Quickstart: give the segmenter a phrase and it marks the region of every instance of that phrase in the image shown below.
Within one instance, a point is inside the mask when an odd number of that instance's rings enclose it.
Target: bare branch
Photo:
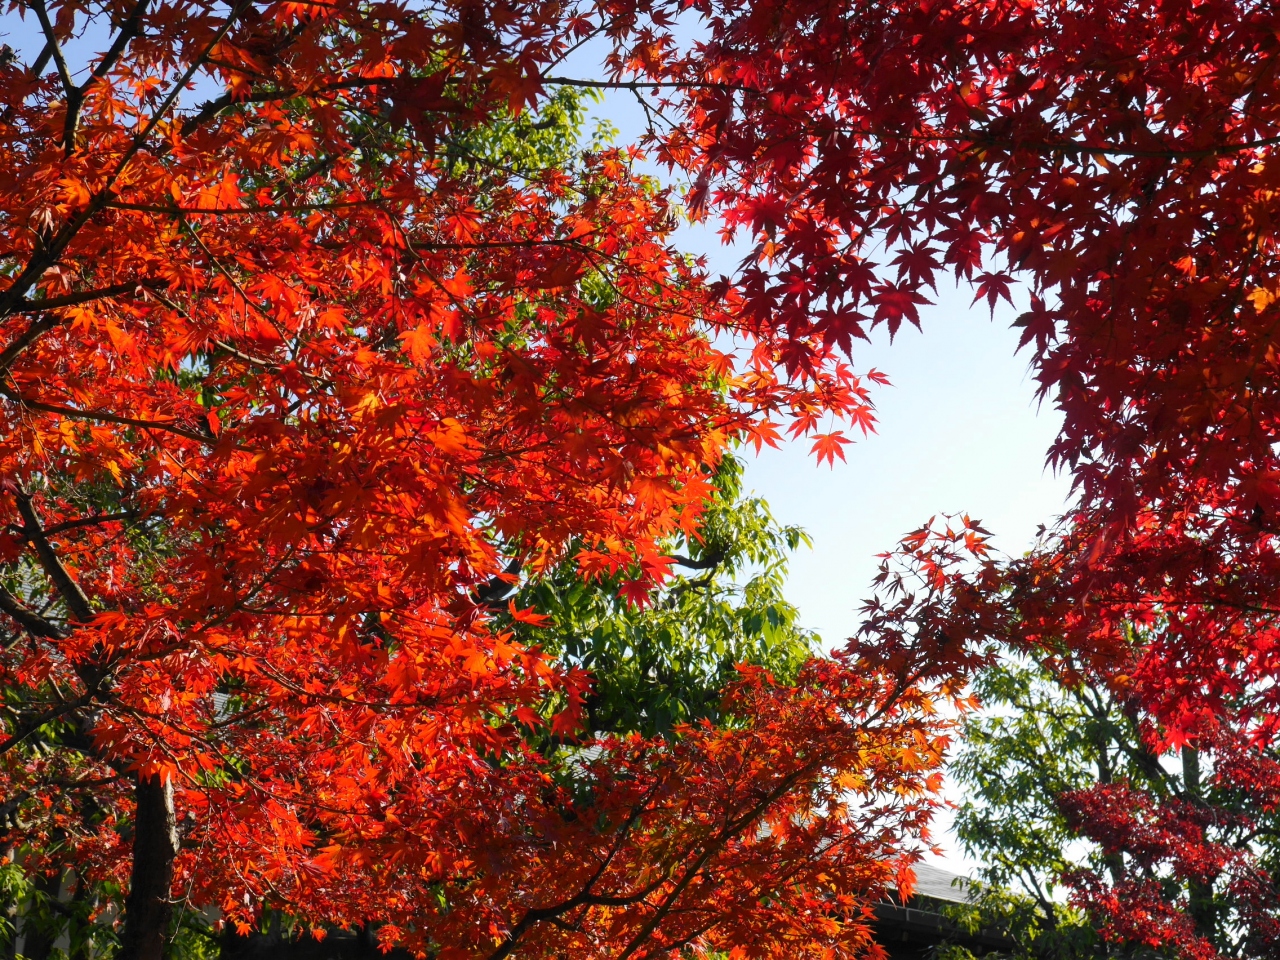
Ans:
[[[680,566],[695,570],[708,570],[717,568],[725,560],[724,551],[715,551],[700,559],[694,559],[676,554],[670,555],[670,559]]]
[[[36,14],[46,38],[46,48],[50,53],[54,61],[65,93],[66,113],[63,138],[65,155],[69,156],[75,151],[80,111],[85,96],[85,88],[75,84],[59,44],[45,5],[44,0],[31,0],[31,5]]]
[[[44,0],[31,0],[30,4],[37,17],[46,41],[46,48],[55,63],[70,109],[72,98],[80,95],[80,90],[73,80],[59,43]]]
[[[93,71],[92,76],[96,80],[105,77],[122,55],[130,41],[140,33],[141,19],[145,13],[149,0],[139,0],[122,25],[119,32],[101,61]],[[91,81],[87,81],[82,89],[86,89]]]
[[[27,69],[29,74],[34,78],[38,78],[47,65],[51,57],[51,46],[47,41],[35,60]]]
[[[149,284],[156,282],[141,280],[111,285],[107,287],[33,300],[23,300],[10,313],[20,313],[61,308],[113,297],[143,289]]]
[[[93,515],[57,524],[44,530],[45,536],[52,536],[65,531],[112,522],[124,521],[137,519],[142,515],[135,511],[126,511],[118,513]]]
[[[64,127],[64,150],[69,155],[76,150],[80,116],[86,94],[92,84],[106,75],[122,55],[128,44],[138,33],[148,0],[139,0],[124,22],[104,57],[83,84],[75,87],[69,86],[71,78],[52,32],[47,30],[48,46],[55,58],[64,87],[67,91],[66,115]],[[36,0],[32,5],[36,7],[38,15],[44,10],[43,0]],[[47,13],[41,22],[43,26],[47,20]]]
[[[518,577],[522,568],[522,559],[518,556],[510,561],[501,574],[492,577],[473,591],[473,598],[477,604],[501,609],[505,607],[504,601],[513,593],[518,585]]]

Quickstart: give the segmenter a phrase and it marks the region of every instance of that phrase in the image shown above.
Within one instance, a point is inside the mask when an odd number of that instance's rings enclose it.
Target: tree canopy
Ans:
[[[966,795],[954,824],[957,837],[984,865],[982,895],[962,912],[969,926],[1000,925],[1012,931],[1028,957],[1117,957],[1140,946],[1157,947],[1180,918],[1168,908],[1184,911],[1193,932],[1224,957],[1262,955],[1270,948],[1270,901],[1250,895],[1258,870],[1274,876],[1278,851],[1274,808],[1239,774],[1215,768],[1214,749],[1206,743],[1162,750],[1150,735],[1151,719],[1136,700],[1061,649],[1032,656],[1014,654],[978,675],[974,691],[988,709],[967,719],[954,769]],[[1118,891],[1155,892],[1158,899],[1095,898],[1105,884]],[[1109,950],[1099,934],[1115,941]]]
[[[440,1],[16,0],[10,13],[39,27],[37,45],[0,55],[0,542],[5,809],[38,799],[38,849],[63,849],[87,878],[126,889],[121,954],[160,957],[175,893],[240,924],[277,905],[312,924],[377,925],[385,941],[441,956],[849,953],[867,947],[864,906],[906,863],[927,822],[948,725],[936,716],[997,639],[1032,656],[1065,649],[1091,685],[1121,699],[1150,751],[1194,750],[1204,789],[1245,789],[1264,810],[1275,797],[1277,537],[1275,202],[1280,119],[1275,5],[1234,0],[753,0],[444,0]],[[1077,505],[1029,557],[1001,563],[969,519],[913,533],[887,564],[861,633],[835,656],[799,662],[801,639],[767,579],[728,608],[686,579],[665,588],[679,559],[710,561],[716,523],[757,522],[716,505],[732,445],[806,435],[824,460],[872,423],[870,382],[851,367],[857,338],[909,322],[946,272],[991,305],[1026,287],[1021,339],[1042,392],[1066,417],[1050,462],[1073,473]],[[1252,848],[1224,860],[1194,804],[1174,809],[1136,783],[1087,787],[1075,800],[1080,829],[1119,850],[1157,841],[1176,875],[1246,898],[1254,945],[1275,943],[1275,889]],[[1077,888],[1112,936],[1208,959],[1218,952],[1189,887],[1098,875]],[[684,196],[638,172],[634,148],[572,144],[568,88],[616,87],[641,96],[654,121],[642,149],[690,184]],[[717,219],[750,250],[733,276],[714,277],[671,243],[681,213]],[[707,694],[724,666],[672,672],[688,627],[780,675],[747,665],[720,700]],[[601,77],[564,76],[569,54],[594,43],[605,60]],[[575,588],[574,577],[615,587],[624,604]],[[533,639],[544,616],[564,628],[554,643]]]
[[[42,50],[5,56],[0,202],[8,285],[0,292],[3,504],[4,766],[8,835],[39,885],[30,902],[56,908],[64,879],[77,885],[68,909],[121,916],[119,955],[151,959],[164,954],[175,905],[247,931],[269,910],[309,929],[370,927],[383,943],[437,956],[660,955],[682,950],[852,950],[867,942],[866,904],[904,868],[933,808],[947,729],[932,704],[948,690],[867,668],[854,657],[806,661],[808,643],[778,591],[780,548],[798,541],[735,491],[729,446],[768,430],[768,410],[791,409],[802,433],[819,414],[869,410],[859,381],[838,364],[817,381],[776,377],[769,349],[744,364],[716,343],[735,323],[699,266],[669,244],[679,207],[617,147],[578,142],[578,101],[528,83],[565,49],[558,9],[182,4],[19,6],[41,26]],[[103,40],[83,69],[67,60],[80,35]],[[678,561],[705,567],[701,580],[670,578]],[[661,649],[652,665],[634,655],[640,639]]]

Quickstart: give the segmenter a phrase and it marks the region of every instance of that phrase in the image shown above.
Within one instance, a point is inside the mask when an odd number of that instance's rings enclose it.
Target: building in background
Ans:
[[[875,927],[877,940],[888,953],[890,960],[932,960],[939,945],[946,943],[963,947],[978,956],[990,953],[1012,953],[1017,945],[1011,938],[994,933],[968,934],[945,914],[947,905],[968,903],[970,884],[964,876],[926,864],[916,864],[913,869],[916,875],[916,887],[912,896],[904,903],[899,900],[886,901],[875,906]]]

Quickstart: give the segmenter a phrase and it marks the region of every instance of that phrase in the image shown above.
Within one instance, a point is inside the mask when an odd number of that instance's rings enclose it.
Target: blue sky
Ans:
[[[968,512],[994,533],[993,547],[1014,555],[1029,548],[1039,524],[1047,524],[1064,509],[1070,483],[1044,468],[1044,454],[1061,420],[1049,402],[1037,409],[1024,355],[1014,356],[1018,333],[1009,327],[1014,310],[997,310],[993,321],[984,305],[970,307],[963,291],[944,290],[934,306],[922,309],[922,332],[907,327],[892,343],[878,342],[855,351],[857,369],[873,366],[887,373],[894,385],[876,390],[879,432],[845,450],[849,462],[818,466],[802,440],[748,459],[746,483],[769,502],[778,520],[803,526],[813,539],[813,549],[794,556],[786,595],[799,608],[803,624],[819,632],[828,648],[857,629],[858,609],[878,564],[875,554],[891,548],[899,537],[938,512]],[[948,814],[937,818],[936,836],[945,853],[929,860],[955,872],[970,873],[976,865],[956,849]],[[960,795],[950,782],[945,793],[954,802]]]
[[[937,305],[922,309],[923,332],[904,327],[891,346],[886,338],[854,350],[858,370],[873,366],[889,375],[892,386],[873,388],[879,422],[878,432],[846,449],[847,463],[818,466],[802,440],[748,459],[747,484],[769,501],[778,520],[803,526],[814,540],[814,547],[795,556],[787,595],[799,608],[805,625],[818,631],[828,644],[838,643],[857,627],[856,610],[877,567],[876,556],[935,514],[967,512],[995,534],[993,545],[1006,553],[1019,554],[1031,545],[1038,524],[1047,524],[1064,509],[1069,481],[1044,468],[1044,455],[1058,428],[1061,418],[1050,402],[1037,406],[1024,355],[1014,356],[1018,333],[1009,327],[1014,310],[997,310],[993,321],[984,305],[970,307],[964,291],[951,289],[934,298]]]
[[[1044,468],[1044,455],[1062,419],[1049,402],[1038,408],[1024,355],[1014,356],[1018,333],[1009,327],[1015,310],[997,310],[993,321],[984,305],[971,307],[965,292],[950,289],[933,298],[937,305],[922,309],[922,332],[906,327],[890,346],[886,337],[854,351],[856,368],[876,367],[889,375],[893,385],[874,392],[880,422],[878,432],[846,449],[847,463],[818,466],[802,440],[748,459],[746,484],[769,502],[778,520],[803,526],[813,539],[813,549],[794,556],[786,596],[799,608],[802,624],[819,632],[828,648],[856,630],[859,607],[878,564],[875,554],[891,548],[899,537],[938,513],[967,512],[994,533],[993,547],[1013,555],[1030,547],[1039,524],[1047,524],[1064,509],[1070,483]],[[945,852],[928,860],[955,872],[970,873],[976,865],[956,849],[947,814],[937,819],[935,835]],[[944,791],[952,802],[960,798],[954,784]]]

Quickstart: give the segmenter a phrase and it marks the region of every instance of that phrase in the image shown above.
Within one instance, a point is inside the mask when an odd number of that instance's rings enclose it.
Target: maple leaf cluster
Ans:
[[[504,955],[543,934],[565,951],[626,956],[692,948],[854,950],[866,944],[857,900],[881,885],[893,840],[920,833],[941,739],[926,691],[952,698],[991,635],[1028,647],[1063,644],[1131,703],[1153,748],[1193,745],[1265,807],[1275,804],[1277,426],[1275,201],[1280,120],[1276,10],[1242,0],[1140,0],[1103,6],[1065,0],[561,2],[102,4],[32,2],[15,8],[40,26],[39,53],[1,58],[0,385],[4,611],[14,631],[3,657],[11,793],[47,798],[49,842],[77,821],[76,858],[131,889],[126,917],[151,917],[177,879],[237,921],[269,902],[321,923],[380,923],[388,943]],[[1039,385],[1066,417],[1050,459],[1075,475],[1078,506],[1030,558],[998,565],[971,522],[912,535],[846,658],[811,665],[784,691],[753,674],[741,681],[741,725],[683,727],[674,741],[600,740],[556,768],[519,731],[538,721],[571,741],[589,680],[491,625],[489,584],[573,562],[640,605],[671,568],[663,543],[695,532],[717,467],[732,442],[774,443],[783,423],[833,461],[847,438],[827,418],[871,426],[869,396],[846,356],[876,325],[894,335],[949,273],[992,307],[1025,285],[1031,302],[1018,321]],[[651,155],[689,178],[688,210],[755,244],[735,276],[714,280],[672,248],[677,199],[635,171],[636,152],[612,148],[530,164],[488,149],[485,130],[546,105],[568,53],[593,40],[608,46],[604,81],[649,98]],[[1186,887],[1081,879],[1080,897],[1126,939],[1146,922],[1146,941],[1209,957],[1215,948],[1181,889],[1255,876],[1248,860],[1196,840],[1197,814],[1103,791],[1070,799],[1082,830],[1147,864],[1170,861]],[[1243,918],[1265,943],[1276,911],[1265,885],[1241,879]],[[68,65],[69,40],[89,21],[110,27],[87,72]],[[159,921],[129,930],[125,950],[157,956]],[[853,902],[815,892],[834,876]],[[132,818],[140,838],[129,852],[119,826]],[[732,940],[734,910],[756,946]],[[1164,821],[1186,842],[1149,836]],[[61,752],[29,749],[55,734]]]
[[[1022,285],[1031,301],[1016,322],[1041,391],[1065,416],[1049,462],[1072,473],[1078,498],[1070,514],[1029,558],[1000,566],[984,560],[923,618],[872,608],[873,617],[892,616],[903,649],[959,649],[993,635],[1028,650],[1071,650],[1091,680],[1123,698],[1156,756],[1189,747],[1204,756],[1204,785],[1169,801],[1104,788],[1068,800],[1077,827],[1131,866],[1119,879],[1082,878],[1078,895],[1117,939],[1209,958],[1229,939],[1262,956],[1274,948],[1280,906],[1256,845],[1225,851],[1201,821],[1265,815],[1276,806],[1276,658],[1278,469],[1276,321],[1280,314],[1275,223],[1280,132],[1279,15],[1273,5],[1229,0],[1154,0],[1101,4],[1053,0],[809,3],[780,0],[749,5],[700,2],[702,39],[690,48],[656,15],[638,43],[620,34],[613,65],[651,76],[680,122],[653,137],[662,158],[694,179],[694,202],[757,244],[737,278],[745,323],[789,372],[803,371],[882,323],[891,335],[917,317],[924,290],[951,274],[991,307]],[[1234,905],[1216,919],[1197,904],[1216,883]],[[1211,789],[1237,800],[1215,808]]]
[[[1280,115],[1275,6],[1240,2],[998,2],[974,2],[703,5],[710,38],[694,54],[670,56],[650,72],[688,84],[673,98],[688,119],[661,143],[668,161],[701,177],[727,224],[757,238],[756,257],[742,272],[745,314],[766,339],[782,330],[805,349],[783,360],[794,369],[878,325],[915,321],[919,292],[949,271],[993,307],[1017,281],[1029,288],[1031,306],[1017,319],[1040,389],[1065,415],[1049,461],[1072,472],[1078,499],[1073,511],[1031,557],[964,577],[938,619],[910,620],[907,649],[1000,637],[1028,649],[1067,649],[1082,657],[1092,679],[1124,696],[1156,755],[1190,745],[1205,757],[1205,790],[1161,801],[1105,787],[1066,799],[1079,830],[1130,865],[1119,878],[1081,878],[1077,894],[1119,940],[1214,957],[1216,936],[1226,930],[1250,951],[1274,949],[1278,904],[1255,846],[1227,850],[1213,840],[1208,787],[1250,798],[1244,809],[1217,809],[1222,821],[1275,808],[1277,529],[1276,206]],[[1208,917],[1196,900],[1216,885],[1234,892],[1230,916]]]
[[[666,736],[587,737],[580,726],[591,678],[512,635],[545,615],[509,604],[507,630],[493,616],[494,587],[575,565],[580,579],[611,581],[636,606],[670,573],[672,538],[696,539],[716,471],[733,442],[774,442],[777,416],[803,434],[831,414],[871,422],[865,387],[833,353],[791,374],[778,365],[778,345],[741,324],[742,299],[672,248],[678,205],[620,149],[528,148],[550,103],[543,76],[588,29],[558,4],[77,3],[16,5],[41,38],[30,58],[0,57],[0,477],[0,604],[8,630],[0,659],[5,708],[0,734],[7,834],[41,882],[124,891],[121,955],[163,956],[176,898],[243,933],[275,910],[307,929],[373,927],[382,943],[437,956],[661,956],[684,950],[824,956],[868,949],[868,905],[909,861],[934,807],[948,724],[933,709],[950,691],[847,658],[813,662],[787,684],[749,669],[726,696],[723,724],[680,724]],[[68,58],[84,36],[103,40],[83,70]],[[748,334],[744,358],[719,346],[734,331]]]
[[[786,333],[781,360],[793,371],[883,323],[891,334],[916,316],[922,290],[951,272],[993,308],[1019,282],[1029,289],[1030,304],[1017,321],[1041,390],[1065,415],[1049,461],[1073,473],[1077,505],[1032,557],[961,580],[938,621],[913,621],[901,635],[910,649],[998,637],[1029,649],[1065,648],[1083,657],[1091,678],[1123,695],[1156,755],[1188,746],[1204,755],[1206,788],[1166,800],[1117,795],[1111,786],[1067,799],[1080,832],[1134,864],[1133,879],[1080,878],[1079,902],[1105,920],[1110,937],[1198,956],[1216,955],[1215,935],[1231,928],[1248,950],[1275,948],[1277,901],[1254,844],[1226,852],[1203,826],[1208,788],[1248,797],[1258,818],[1276,806],[1276,503],[1276,146],[1280,139],[1275,5],[1176,1],[1129,4],[983,3],[700,5],[710,37],[696,51],[650,63],[617,59],[681,87],[672,98],[686,121],[660,140],[665,160],[693,174],[728,226],[756,239],[755,258],[740,274],[745,316],[764,339]],[[1233,893],[1230,917],[1206,915],[1196,902],[1215,885]]]

